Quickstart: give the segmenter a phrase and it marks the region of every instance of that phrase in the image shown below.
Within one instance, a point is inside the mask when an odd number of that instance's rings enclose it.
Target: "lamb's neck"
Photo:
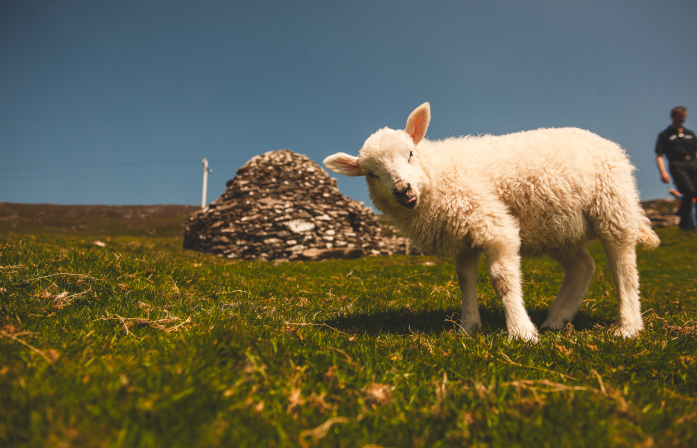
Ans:
[[[428,200],[423,200],[415,210],[399,209],[395,208],[385,212],[393,221],[400,232],[410,239],[418,246],[430,253],[437,252],[435,237],[437,233],[430,229],[433,223],[431,218],[437,211],[432,209],[432,207]]]

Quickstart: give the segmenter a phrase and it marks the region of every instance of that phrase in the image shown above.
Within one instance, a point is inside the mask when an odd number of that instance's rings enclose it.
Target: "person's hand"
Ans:
[[[664,183],[668,184],[671,181],[669,176],[666,172],[662,172],[661,175],[661,179]]]

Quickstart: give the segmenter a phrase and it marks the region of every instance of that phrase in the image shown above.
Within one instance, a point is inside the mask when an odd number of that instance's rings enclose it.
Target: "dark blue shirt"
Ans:
[[[656,144],[655,152],[659,155],[665,154],[669,160],[679,158],[684,160],[685,156],[689,155],[695,157],[697,150],[697,136],[690,130],[684,128],[682,134],[672,127],[669,127],[659,134]]]

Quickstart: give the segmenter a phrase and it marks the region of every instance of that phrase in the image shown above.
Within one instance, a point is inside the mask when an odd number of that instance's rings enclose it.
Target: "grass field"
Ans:
[[[590,249],[598,267],[590,292],[572,326],[559,333],[545,333],[538,344],[507,340],[502,306],[490,286],[483,261],[479,278],[479,302],[485,329],[471,336],[458,333],[459,293],[452,262],[432,257],[398,256],[352,260],[280,264],[232,261],[181,250],[181,238],[116,232],[105,240],[103,232],[68,232],[16,226],[0,233],[0,446],[148,447],[153,446],[207,447],[212,446],[257,447],[300,446],[355,447],[526,446],[697,446],[697,234],[661,228],[662,247],[652,252],[639,251],[644,317],[648,329],[634,341],[611,336],[617,300],[602,250],[596,243]],[[540,326],[561,282],[561,270],[548,258],[524,260],[526,306],[534,322]],[[96,238],[106,242],[105,248],[91,244]]]

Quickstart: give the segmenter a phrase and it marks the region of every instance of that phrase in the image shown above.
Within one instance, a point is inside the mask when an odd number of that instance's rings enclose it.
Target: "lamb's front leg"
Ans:
[[[479,253],[475,251],[467,251],[458,255],[455,260],[455,268],[458,278],[462,296],[461,330],[465,332],[469,332],[475,329],[481,328],[481,321],[477,305],[477,280]]]
[[[537,329],[531,321],[524,307],[522,292],[522,276],[520,266],[520,257],[518,253],[520,242],[498,240],[490,243],[483,249],[488,262],[490,279],[495,291],[503,303],[509,338],[521,338],[537,342],[538,338]]]

